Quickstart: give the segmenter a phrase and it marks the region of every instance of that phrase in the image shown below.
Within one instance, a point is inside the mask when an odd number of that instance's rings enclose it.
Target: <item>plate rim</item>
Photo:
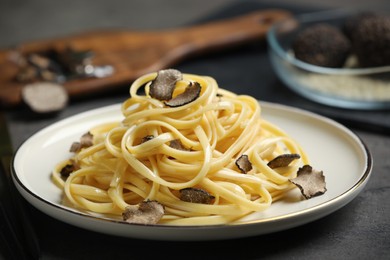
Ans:
[[[74,221],[68,221],[61,217],[55,216],[51,213],[42,209],[38,204],[42,204],[47,207],[52,207],[56,210],[63,211],[72,216],[89,219],[122,225],[129,225],[143,229],[171,230],[173,233],[176,230],[206,230],[228,229],[246,227],[250,227],[254,225],[262,225],[266,223],[283,223],[289,220],[307,216],[316,211],[326,211],[311,217],[310,220],[300,221],[294,225],[287,225],[290,227],[271,228],[272,231],[256,232],[252,235],[257,235],[265,234],[287,229],[305,224],[330,214],[346,205],[358,195],[367,183],[371,175],[373,164],[373,160],[372,155],[367,146],[360,136],[350,129],[334,120],[316,113],[299,108],[260,100],[261,109],[274,109],[282,111],[288,110],[305,116],[314,117],[335,127],[340,128],[356,139],[363,148],[365,157],[367,161],[360,177],[356,182],[342,193],[335,197],[308,208],[286,214],[241,222],[236,222],[225,224],[201,225],[187,225],[183,226],[171,225],[153,225],[131,224],[120,220],[102,216],[95,216],[73,208],[63,206],[52,202],[40,196],[29,189],[20,179],[15,168],[15,160],[19,150],[31,139],[57,125],[65,123],[79,117],[86,117],[90,114],[94,114],[100,111],[111,110],[117,107],[120,108],[120,103],[96,108],[67,117],[45,127],[37,131],[28,138],[19,146],[15,152],[11,162],[11,175],[17,189],[28,202],[45,214],[49,215],[60,221],[74,225],[84,229],[92,230],[84,225],[74,223]],[[219,236],[202,237],[187,237],[169,238],[161,235],[154,237],[147,235],[136,235],[124,232],[118,236],[164,240],[206,240],[223,239]],[[240,237],[240,235],[227,235],[226,239]],[[94,229],[95,232],[110,234],[110,232]],[[330,207],[337,202],[337,207]],[[242,235],[243,238],[251,235]],[[111,233],[111,235],[119,235],[117,234]]]

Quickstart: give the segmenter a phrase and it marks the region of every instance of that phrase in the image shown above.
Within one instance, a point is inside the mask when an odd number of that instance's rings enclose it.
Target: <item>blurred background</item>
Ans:
[[[293,6],[304,7],[308,9],[317,8],[349,8],[374,9],[378,7],[382,10],[384,6],[390,6],[389,0],[296,0],[292,1],[286,0],[172,0],[92,0],[78,0],[62,1],[40,0],[0,0],[0,47],[7,47],[28,40],[38,39],[82,31],[88,29],[120,27],[139,30],[148,30],[161,29],[188,25],[199,19],[206,17],[232,4],[252,2],[266,4],[270,6]]]

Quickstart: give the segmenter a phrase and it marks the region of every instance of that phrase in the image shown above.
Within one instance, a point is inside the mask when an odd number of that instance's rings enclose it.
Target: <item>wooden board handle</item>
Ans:
[[[228,48],[242,44],[264,39],[269,28],[275,22],[290,16],[288,11],[276,9],[266,9],[235,17],[189,27],[160,31],[143,32],[135,31],[123,31],[115,30],[90,32],[58,38],[21,44],[16,48],[24,55],[31,53],[40,53],[50,50],[60,51],[68,46],[78,50],[92,50],[95,55],[93,61],[94,65],[112,65],[116,71],[111,76],[100,78],[89,78],[69,80],[63,84],[70,96],[81,96],[100,91],[107,90],[124,85],[130,85],[133,80],[146,73],[170,67],[187,58]],[[26,83],[17,82],[15,78],[19,69],[11,57],[14,50],[6,49],[0,51],[0,106],[13,106],[21,103],[21,90]]]
[[[272,24],[291,15],[287,11],[279,10],[261,10],[237,17],[219,21],[208,24],[200,25],[188,28],[179,29],[171,32],[167,37],[174,37],[179,41],[178,45],[181,47],[176,51],[182,52],[176,56],[182,57],[188,55],[201,54],[208,52],[227,48],[263,39]]]

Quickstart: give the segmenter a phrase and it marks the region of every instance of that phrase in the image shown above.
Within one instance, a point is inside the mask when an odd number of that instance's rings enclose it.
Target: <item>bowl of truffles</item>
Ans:
[[[269,46],[269,56],[276,73],[283,83],[297,93],[313,101],[332,106],[351,109],[385,109],[390,108],[390,15],[375,12],[338,10],[313,13],[287,19],[277,23],[270,29],[267,35],[267,39]]]

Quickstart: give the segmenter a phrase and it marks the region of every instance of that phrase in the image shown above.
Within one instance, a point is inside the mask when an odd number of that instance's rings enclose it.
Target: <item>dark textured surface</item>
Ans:
[[[216,78],[220,86],[240,93],[252,95],[258,99],[295,106],[339,119],[359,135],[370,150],[374,159],[374,166],[372,176],[364,190],[348,205],[328,216],[300,227],[272,234],[242,239],[207,242],[171,242],[147,241],[109,236],[80,229],[58,221],[30,207],[33,222],[38,232],[42,249],[42,259],[150,259],[157,256],[163,259],[320,259],[388,259],[390,253],[390,138],[388,134],[372,132],[390,124],[389,111],[350,111],[323,106],[304,99],[287,89],[276,77],[269,63],[266,43],[260,43],[187,61],[176,67],[184,72],[208,75]],[[247,12],[256,8],[267,7],[271,5],[262,5],[260,1],[227,1],[225,7],[221,1],[216,1],[222,8],[218,9],[216,4],[201,16],[192,15],[191,8],[195,8],[193,2],[183,1],[168,1],[176,2],[177,6],[171,10],[165,5],[165,1],[153,1],[151,10],[160,9],[162,17],[156,16],[156,11],[140,15],[139,9],[151,1],[124,1],[116,0],[111,2],[97,1],[80,1],[72,6],[66,0],[57,5],[50,1],[38,1],[39,8],[23,1],[14,1],[6,8],[0,8],[0,27],[3,31],[0,40],[2,46],[30,39],[54,36],[96,27],[127,26],[144,29],[160,28],[187,25]],[[105,95],[82,100],[74,100],[63,112],[51,117],[37,117],[32,115],[24,108],[6,111],[7,120],[15,148],[38,130],[58,120],[86,110],[111,104],[121,102],[128,96],[128,86],[124,86],[121,90]],[[313,9],[281,5],[273,5],[275,7],[284,7],[298,14]],[[202,5],[211,7],[213,1],[198,1]],[[361,120],[363,124],[357,123],[356,120]],[[26,22],[32,20],[30,25]],[[0,5],[6,5],[5,1]]]

